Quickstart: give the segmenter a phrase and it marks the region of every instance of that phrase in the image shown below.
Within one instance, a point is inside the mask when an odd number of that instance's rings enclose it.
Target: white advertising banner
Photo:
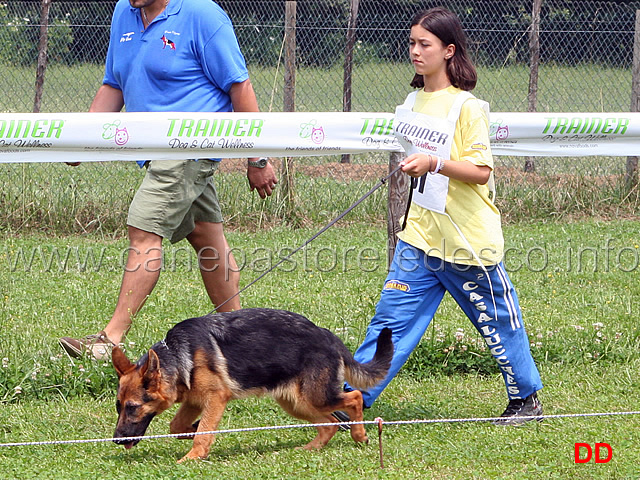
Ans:
[[[540,113],[492,112],[490,116],[490,138],[493,155],[538,156],[633,156],[640,155],[640,113]]]
[[[154,113],[64,113],[26,114],[0,113],[0,163],[157,160],[195,158],[230,158],[266,156],[287,157],[364,153],[374,151],[403,151],[393,135],[394,114],[363,112],[222,113],[158,112]],[[540,156],[583,156],[590,155],[629,156],[640,155],[640,113],[532,113],[499,112],[491,114],[490,131],[493,155]]]

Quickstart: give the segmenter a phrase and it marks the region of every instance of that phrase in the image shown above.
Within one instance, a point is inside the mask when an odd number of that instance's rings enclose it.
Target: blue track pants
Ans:
[[[381,384],[363,393],[365,407],[370,407],[404,364],[423,336],[443,298],[445,292],[449,292],[485,340],[488,348],[500,367],[510,399],[525,398],[543,387],[540,376],[530,352],[529,341],[522,321],[520,308],[515,290],[502,264],[485,267],[453,264],[432,256],[428,256],[422,251],[400,240],[397,246],[392,264],[376,308],[376,312],[367,330],[365,339],[354,355],[358,362],[369,362],[374,354],[379,333],[385,326],[392,329],[395,349],[390,371]],[[346,389],[352,389],[347,383]]]

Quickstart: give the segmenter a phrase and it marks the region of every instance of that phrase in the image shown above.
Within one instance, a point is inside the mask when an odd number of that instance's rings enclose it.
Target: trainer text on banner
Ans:
[[[39,162],[163,160],[193,158],[227,158],[273,156],[307,156],[330,155],[376,151],[401,151],[400,145],[393,135],[394,115],[389,113],[356,112],[200,113],[155,112],[151,113],[100,113],[0,114],[0,163]],[[640,148],[640,113],[537,113],[493,112],[490,121],[491,148],[494,155],[535,156],[575,156],[596,155],[619,156],[638,155]]]

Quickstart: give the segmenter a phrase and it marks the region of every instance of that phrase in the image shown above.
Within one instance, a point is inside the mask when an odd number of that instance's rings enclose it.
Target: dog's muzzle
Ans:
[[[150,414],[143,418],[141,421],[132,423],[128,422],[126,418],[120,420],[114,434],[114,442],[118,445],[123,445],[127,450],[138,444],[141,438],[133,438],[136,437],[143,437],[155,414]]]

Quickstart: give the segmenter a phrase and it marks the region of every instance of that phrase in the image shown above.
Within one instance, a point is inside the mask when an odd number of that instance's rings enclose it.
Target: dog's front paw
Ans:
[[[187,461],[194,461],[207,459],[208,454],[200,455],[198,453],[194,453],[194,450],[192,450],[179,460],[178,459],[178,463],[183,463]]]
[[[203,437],[197,437],[192,448],[178,463],[184,462],[188,460],[204,460],[208,457],[210,449],[210,442],[206,443],[201,441],[196,441]]]
[[[309,442],[311,443],[301,446],[295,447],[296,450],[300,450],[313,451],[322,449],[323,447],[322,445],[318,445],[313,442]]]

